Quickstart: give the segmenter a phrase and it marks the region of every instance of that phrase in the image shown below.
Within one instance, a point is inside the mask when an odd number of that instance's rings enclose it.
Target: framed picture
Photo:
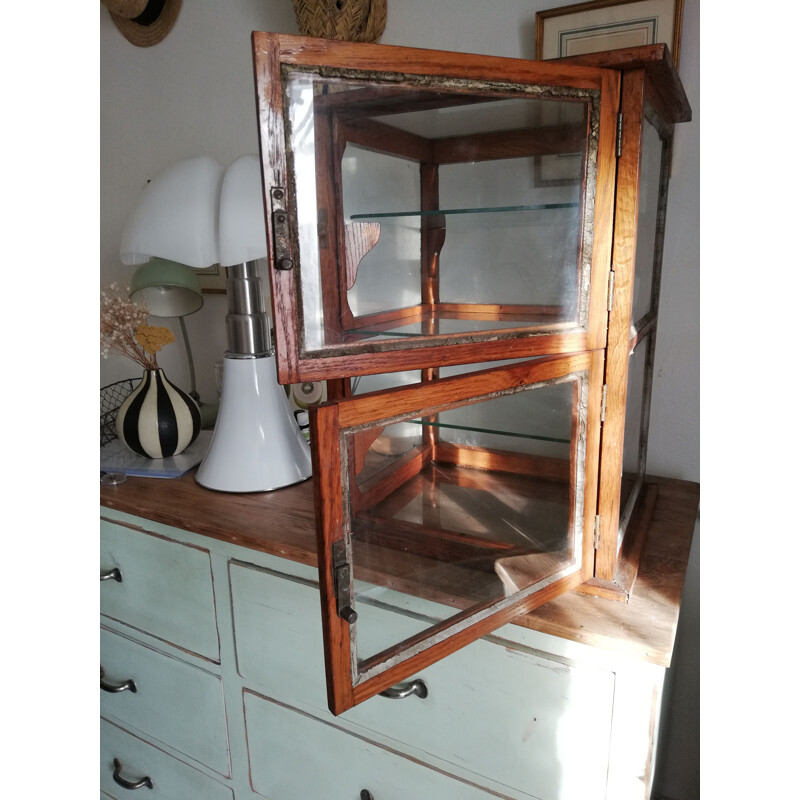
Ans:
[[[226,293],[227,269],[216,264],[211,267],[202,269],[195,269],[194,271],[198,278],[202,293]]]
[[[642,45],[664,43],[668,45],[676,67],[678,66],[683,5],[683,0],[592,0],[586,2],[545,10],[536,14],[536,58],[542,60]]]

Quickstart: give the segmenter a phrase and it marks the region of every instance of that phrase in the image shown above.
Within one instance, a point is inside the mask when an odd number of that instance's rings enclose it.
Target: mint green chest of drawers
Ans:
[[[377,696],[337,718],[327,711],[316,569],[311,566],[102,507],[100,562],[101,727],[100,794],[102,798],[177,800],[475,800],[500,797],[521,800],[640,800],[646,798],[665,668],[510,624],[414,676],[425,691],[398,698]],[[375,623],[406,634],[422,623],[426,609],[387,605]]]

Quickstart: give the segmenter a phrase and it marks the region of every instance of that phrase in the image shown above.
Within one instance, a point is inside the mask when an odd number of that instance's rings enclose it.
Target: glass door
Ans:
[[[417,670],[586,580],[591,575],[602,381],[602,351],[565,356],[549,356],[359,395],[317,408],[311,419],[320,571],[330,707],[337,714],[412,675]],[[385,607],[402,608],[403,626],[386,626]]]
[[[576,352],[604,345],[615,166],[614,145],[619,76],[604,70],[383,46],[321,43],[312,48],[306,40],[256,34],[255,46],[264,180],[273,253],[271,275],[280,381],[294,382],[551,353]]]

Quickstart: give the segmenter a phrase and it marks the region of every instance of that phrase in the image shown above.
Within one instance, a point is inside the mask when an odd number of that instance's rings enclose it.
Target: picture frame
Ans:
[[[216,264],[210,267],[194,270],[199,282],[202,294],[222,294],[226,293],[227,269],[219,264]]]
[[[634,46],[661,43],[667,44],[677,69],[679,62],[683,0],[592,0],[537,12],[535,23],[535,50],[537,61]]]

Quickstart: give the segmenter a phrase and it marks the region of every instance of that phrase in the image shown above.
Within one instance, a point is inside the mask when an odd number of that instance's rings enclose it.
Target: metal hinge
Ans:
[[[613,308],[614,288],[615,284],[615,274],[614,270],[609,271],[608,292],[608,299],[607,308],[608,312],[611,312]]]
[[[601,422],[605,422],[606,415],[607,399],[607,384],[604,384],[602,388],[600,419]]]
[[[616,144],[616,156],[617,158],[621,157],[622,153],[622,143],[623,121],[623,115],[620,111],[617,116]]]
[[[600,548],[600,515],[596,515],[595,519],[594,528],[594,535],[593,546],[596,551]]]

